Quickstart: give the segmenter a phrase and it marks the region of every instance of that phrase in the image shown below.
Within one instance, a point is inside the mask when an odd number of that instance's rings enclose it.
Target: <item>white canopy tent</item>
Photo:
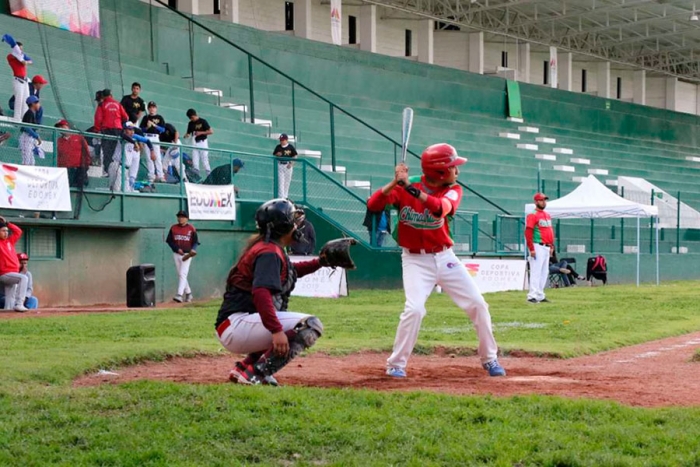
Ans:
[[[637,218],[637,262],[636,281],[639,286],[640,268],[640,218],[654,218],[656,229],[656,281],[659,285],[659,236],[658,207],[640,204],[621,197],[609,189],[592,175],[588,175],[579,186],[566,196],[548,202],[546,211],[553,218],[565,219],[580,218],[590,219],[603,218]],[[530,213],[535,209],[535,205],[531,203],[525,206],[525,212]]]

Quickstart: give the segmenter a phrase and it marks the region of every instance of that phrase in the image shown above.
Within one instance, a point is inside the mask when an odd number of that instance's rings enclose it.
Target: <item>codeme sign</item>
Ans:
[[[513,290],[523,290],[525,285],[526,265],[526,260],[500,260],[472,259],[461,259],[470,276],[476,281],[477,285],[482,293]]]

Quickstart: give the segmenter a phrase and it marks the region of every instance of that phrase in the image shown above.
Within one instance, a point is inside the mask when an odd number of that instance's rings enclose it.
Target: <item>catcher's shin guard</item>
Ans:
[[[283,356],[276,354],[273,349],[268,350],[258,361],[254,366],[255,370],[259,373],[265,376],[269,376],[275,374],[293,359],[306,349],[312,347],[323,332],[323,325],[317,317],[313,316],[308,316],[300,321],[291,332],[287,332],[289,343],[289,350],[288,354]]]

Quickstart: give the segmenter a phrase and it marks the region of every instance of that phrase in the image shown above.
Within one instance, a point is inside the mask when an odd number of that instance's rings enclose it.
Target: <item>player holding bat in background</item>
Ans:
[[[443,143],[427,147],[421,157],[422,176],[419,182],[409,183],[408,168],[402,161],[395,169],[394,179],[372,195],[367,204],[370,211],[381,211],[388,205],[393,205],[399,210],[398,242],[402,249],[403,280],[406,299],[404,311],[401,315],[392,353],[387,362],[387,375],[400,378],[406,377],[406,366],[417,340],[422,320],[426,313],[425,303],[437,283],[469,317],[473,323],[479,339],[478,351],[482,365],[491,376],[505,376],[506,372],[497,361],[497,346],[492,332],[491,319],[488,306],[475,283],[451,248],[453,244],[446,218],[455,214],[462,197],[462,188],[456,183],[459,173],[458,167],[468,160],[459,156],[453,146]]]

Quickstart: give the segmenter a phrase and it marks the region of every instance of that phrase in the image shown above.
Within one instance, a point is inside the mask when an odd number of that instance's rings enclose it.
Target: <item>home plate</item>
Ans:
[[[575,383],[579,383],[580,381],[575,379],[552,376],[540,375],[542,376],[525,376],[507,377],[507,381],[514,382],[534,382],[539,383],[543,382],[548,383],[555,383],[564,384]]]

